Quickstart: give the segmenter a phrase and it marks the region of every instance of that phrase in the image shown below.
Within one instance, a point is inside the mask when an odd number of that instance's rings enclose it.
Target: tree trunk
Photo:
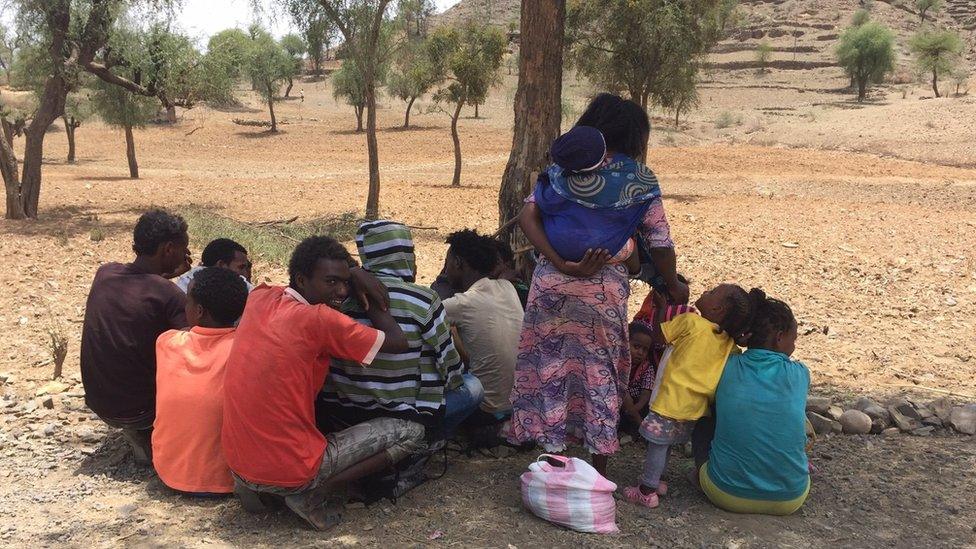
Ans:
[[[498,201],[500,227],[519,213],[534,181],[530,181],[531,174],[542,170],[547,162],[549,145],[559,135],[561,119],[561,95],[563,71],[563,50],[566,0],[535,0],[521,3],[521,39],[519,59],[519,76],[514,105],[514,122],[513,139],[510,157],[503,176]],[[513,226],[502,232],[500,237],[510,241],[514,250],[527,244],[526,239]],[[531,257],[527,253],[517,260],[523,272],[531,273]]]
[[[23,217],[36,218],[38,213],[39,196],[42,176],[41,170],[43,157],[43,142],[48,127],[63,114],[65,101],[69,87],[64,78],[56,73],[48,78],[37,109],[30,124],[25,130],[25,146],[19,196],[21,206],[14,211],[15,214],[21,212]],[[8,204],[7,218],[13,218],[11,211]]]
[[[139,175],[133,132],[131,126],[125,126],[126,150],[130,176],[131,179],[138,179]]]
[[[479,108],[479,104],[477,103],[474,105],[475,109],[474,118],[477,119],[481,118],[480,117]]]
[[[65,127],[68,145],[67,163],[74,163],[76,158],[75,153],[76,153],[75,140],[75,131],[77,127],[75,119],[72,117],[62,116]]]
[[[12,137],[6,137],[10,129],[9,124],[5,118],[1,120],[5,137],[0,140],[0,174],[3,178],[6,194],[6,218],[11,219],[22,219],[26,217],[21,199],[21,192],[16,155],[12,146]]]
[[[676,130],[679,128],[679,118],[681,110],[681,104],[679,103],[675,110],[675,122],[674,126]]]
[[[365,107],[358,105],[354,107],[356,115],[357,121],[357,125],[356,132],[358,133],[363,131],[363,118]]]
[[[409,128],[410,124],[410,116],[412,107],[417,97],[411,97],[407,105],[405,116],[405,120],[403,128]]]
[[[176,106],[172,104],[165,104],[166,114],[166,119],[167,123],[172,124],[176,124],[178,120],[177,115]]]
[[[293,83],[293,78],[288,78],[288,84],[285,91],[284,98],[287,98],[286,99],[290,97],[290,93],[293,87],[294,81]]]
[[[372,78],[368,78],[366,89],[366,136],[368,157],[369,185],[365,216],[367,220],[374,220],[379,218],[379,202],[380,188],[379,165],[377,135],[375,83]]]
[[[862,79],[859,79],[857,83],[858,87],[858,102],[863,102],[866,96],[866,92],[867,80],[866,78]]]
[[[941,97],[937,84],[937,69],[933,67],[932,76],[932,85],[935,96],[937,98]]]
[[[458,131],[458,122],[464,102],[462,99],[457,105],[452,117],[451,132],[454,149],[454,157],[455,161],[454,174],[452,182],[452,187],[460,187],[461,179],[462,158],[460,148],[460,141]]]
[[[268,86],[268,102],[269,110],[271,121],[271,127],[270,131],[275,134],[278,130],[277,127],[277,123],[276,116],[274,110],[274,99],[273,92],[271,86]]]

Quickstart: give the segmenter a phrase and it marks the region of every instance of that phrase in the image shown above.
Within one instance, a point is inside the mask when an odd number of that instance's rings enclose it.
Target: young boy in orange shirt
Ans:
[[[234,482],[221,447],[224,393],[224,370],[234,339],[236,322],[243,312],[248,294],[244,280],[234,271],[217,267],[209,267],[197,272],[189,283],[186,306],[186,317],[190,327],[189,331],[171,330],[160,335],[156,344],[156,414],[152,437],[153,463],[160,478],[166,485],[178,491],[201,495],[233,493]]]

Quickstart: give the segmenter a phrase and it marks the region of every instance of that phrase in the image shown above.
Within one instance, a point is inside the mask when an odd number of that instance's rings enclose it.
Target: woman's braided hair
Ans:
[[[769,340],[778,333],[786,332],[797,322],[790,307],[784,302],[774,298],[767,297],[758,304],[755,313],[750,336],[747,343],[747,347],[762,347],[768,344]]]
[[[753,329],[753,325],[759,305],[767,299],[765,293],[760,289],[754,288],[748,292],[737,285],[733,285],[733,290],[730,294],[727,301],[728,307],[725,317],[719,324],[720,329],[729,335],[739,346],[745,346],[750,339]]]

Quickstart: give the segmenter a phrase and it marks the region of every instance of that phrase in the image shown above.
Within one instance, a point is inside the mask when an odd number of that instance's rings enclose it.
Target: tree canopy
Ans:
[[[858,87],[858,101],[863,101],[866,96],[868,83],[881,83],[886,75],[895,69],[894,36],[888,28],[878,22],[870,21],[860,26],[848,28],[842,35],[836,50],[838,61]]]
[[[953,74],[959,62],[960,56],[963,50],[963,42],[957,33],[949,30],[940,30],[924,29],[911,38],[909,46],[916,59],[916,64],[920,72],[931,76],[932,87],[936,97],[941,97],[938,87],[938,78]]]

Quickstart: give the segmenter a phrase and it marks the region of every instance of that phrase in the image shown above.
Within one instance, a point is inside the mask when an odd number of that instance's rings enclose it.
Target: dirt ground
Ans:
[[[79,163],[66,165],[63,132],[48,134],[40,219],[31,223],[0,221],[0,327],[0,454],[1,545],[136,546],[312,545],[529,547],[568,546],[975,546],[976,540],[976,439],[960,436],[826,437],[815,448],[813,462],[817,469],[810,501],[798,515],[786,518],[734,516],[714,509],[682,479],[690,461],[678,458],[672,466],[674,494],[655,512],[619,505],[620,536],[578,535],[535,519],[520,507],[517,478],[534,455],[522,454],[505,458],[452,456],[447,476],[420,487],[397,503],[350,510],[340,528],[325,534],[308,531],[291,515],[250,516],[233,500],[193,500],[175,495],[126,456],[122,441],[86,411],[78,375],[78,351],[84,303],[94,270],[103,262],[129,260],[132,223],[148,206],[204,205],[234,219],[257,221],[363,211],[366,189],[364,137],[355,133],[351,108],[336,104],[324,83],[303,83],[306,100],[281,103],[282,134],[232,124],[232,118],[265,119],[259,108],[222,112],[201,107],[184,113],[176,126],[154,126],[136,133],[142,180],[127,179],[122,134],[91,121],[78,130]],[[682,271],[691,278],[693,296],[722,280],[760,287],[792,304],[802,324],[797,356],[811,368],[815,392],[850,399],[863,394],[881,398],[906,391],[923,401],[940,396],[932,388],[971,396],[955,399],[972,402],[976,393],[976,171],[971,146],[940,148],[924,131],[913,139],[907,126],[925,127],[930,109],[895,118],[875,104],[864,116],[889,116],[890,123],[868,136],[902,151],[883,157],[822,140],[819,133],[841,139],[846,122],[825,116],[753,144],[712,127],[713,115],[732,106],[738,111],[756,99],[715,92],[680,132],[655,130],[648,161],[662,181]],[[415,226],[421,282],[431,282],[443,260],[446,234],[467,226],[491,233],[497,225],[496,189],[511,147],[511,80],[482,108],[483,119],[462,119],[463,187],[449,188],[453,165],[447,117],[434,113],[414,116],[415,129],[399,130],[403,106],[389,100],[381,112],[382,215]],[[51,410],[35,397],[50,378],[49,330],[60,326],[69,337],[64,386],[55,391]],[[611,461],[611,480],[628,484],[636,475],[641,450],[633,444]],[[260,281],[283,283],[284,271],[257,257],[255,272]],[[976,123],[973,103],[948,105],[967,128]],[[631,307],[638,305],[648,290],[634,285]],[[570,81],[566,88],[580,97],[587,88]]]

